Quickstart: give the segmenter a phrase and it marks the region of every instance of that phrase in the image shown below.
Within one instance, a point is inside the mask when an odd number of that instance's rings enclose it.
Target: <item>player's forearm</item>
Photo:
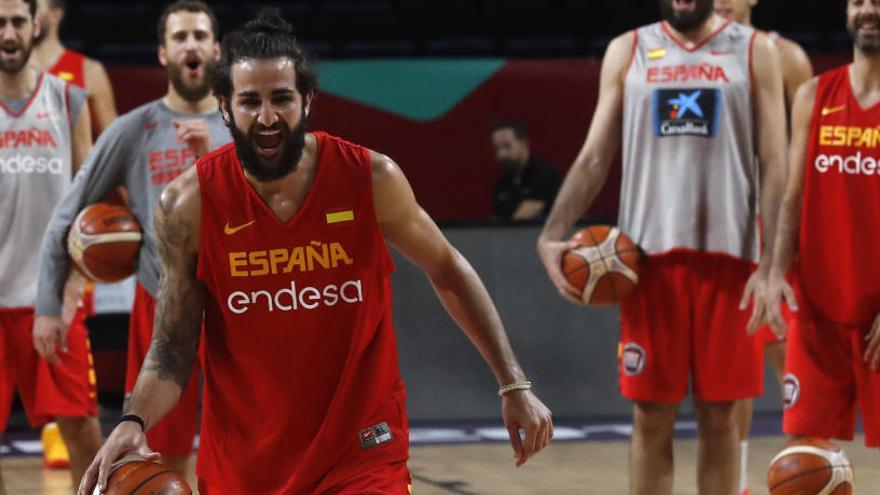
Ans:
[[[562,239],[567,232],[590,207],[604,186],[608,173],[610,158],[594,158],[586,157],[577,159],[565,179],[546,223],[540,236],[540,240],[558,241]]]
[[[770,269],[771,274],[784,277],[791,265],[795,256],[800,219],[801,203],[801,197],[799,193],[788,191],[785,196],[780,207],[775,239],[772,263]]]
[[[457,251],[453,249],[445,266],[436,272],[428,274],[432,284],[440,300],[450,315],[479,351],[486,361],[499,384],[508,384],[524,380],[524,375],[516,359],[505,332],[500,318],[482,281],[467,260]]]
[[[179,399],[182,393],[183,387],[173,380],[162,379],[157,371],[147,371],[145,366],[139,375],[133,392],[125,408],[124,414],[135,414],[144,420],[144,430],[148,430],[166,415],[172,409]]]
[[[63,287],[71,269],[70,261],[64,248],[64,234],[59,235],[54,231],[47,231],[44,235],[41,250],[41,264],[38,282],[38,287],[35,311],[35,316],[61,316],[63,301]]]
[[[129,404],[128,412],[143,417],[147,428],[163,417],[174,405],[192,375],[196,359],[203,312],[203,292],[185,281],[172,278],[163,280],[159,291],[156,308],[153,335],[150,346]]]
[[[71,269],[71,262],[68,255],[66,238],[68,231],[80,208],[81,199],[84,194],[84,181],[75,181],[71,187],[54,210],[41,244],[40,263],[37,298],[35,312],[36,316],[60,316],[61,312],[63,296],[63,288]]]
[[[776,163],[766,164],[762,179],[761,213],[763,225],[762,242],[762,251],[759,268],[763,270],[769,271],[774,255],[777,231],[779,227],[780,199],[785,195],[785,164],[783,159]]]

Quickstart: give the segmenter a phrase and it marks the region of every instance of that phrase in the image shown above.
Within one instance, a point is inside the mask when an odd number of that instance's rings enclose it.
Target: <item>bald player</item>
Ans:
[[[37,37],[32,59],[39,68],[86,90],[88,97],[93,129],[96,137],[116,118],[117,113],[112,86],[103,64],[76,51],[64,47],[59,37],[59,30],[65,14],[66,0],[37,0],[37,17],[41,25],[41,34]]]
[[[773,40],[778,51],[783,80],[787,114],[790,115],[794,97],[799,86],[813,77],[813,68],[807,55],[801,47],[794,41],[781,37],[778,33],[770,32],[769,37]],[[740,491],[742,495],[748,495],[747,465],[748,457],[748,439],[752,416],[753,401],[749,399],[737,402],[737,414],[740,431],[741,451]],[[763,347],[766,359],[772,365],[781,387],[783,382],[785,361],[785,341],[776,338],[770,328],[765,327],[761,329],[756,337],[756,344]],[[715,12],[725,18],[747,25],[752,27],[751,16],[753,8],[759,0],[715,0]]]
[[[180,0],[168,6],[161,15],[157,27],[159,61],[166,69],[168,76],[167,92],[163,97],[137,108],[115,120],[100,137],[82,170],[54,213],[44,242],[35,328],[48,335],[63,336],[59,315],[61,283],[70,271],[70,261],[66,250],[65,237],[74,218],[84,206],[97,202],[120,185],[128,190],[130,207],[147,234],[140,250],[136,275],[138,280],[130,321],[128,358],[126,376],[126,393],[131,392],[147,351],[152,333],[156,292],[158,288],[159,260],[154,237],[149,227],[153,222],[153,207],[165,186],[191,166],[198,157],[230,140],[210,87],[219,54],[218,27],[213,12],[205,3],[197,0]],[[163,450],[165,463],[182,473],[186,472],[196,430],[198,399],[197,378],[193,372],[190,385],[177,407],[150,434],[151,442]]]
[[[737,491],[740,453],[734,401],[760,395],[763,390],[763,357],[747,332],[749,314],[739,309],[741,301],[748,302],[767,276],[771,250],[768,244],[759,250],[757,226],[758,203],[771,239],[785,175],[785,123],[782,81],[776,49],[767,35],[714,14],[712,0],[659,0],[663,20],[626,33],[611,41],[602,64],[598,103],[584,145],[568,175],[539,240],[538,250],[549,276],[563,297],[578,303],[578,292],[567,282],[560,269],[561,255],[574,244],[562,240],[602,190],[615,154],[622,148],[622,176],[619,224],[647,253],[636,294],[621,305],[620,388],[623,395],[633,401],[634,417],[630,473],[630,494],[640,495],[671,494],[673,474],[672,436],[679,403],[691,391],[699,430],[698,486],[702,494],[735,495]]]
[[[5,239],[0,244],[0,396],[0,431],[6,429],[13,393],[17,387],[31,425],[37,427],[55,418],[70,449],[73,482],[78,481],[100,444],[96,396],[82,308],[66,315],[58,324],[69,337],[48,357],[36,343],[42,336],[31,333],[39,270],[39,246],[52,212],[91,147],[90,123],[85,93],[57,78],[28,65],[34,38],[39,34],[39,23],[35,22],[36,5],[33,0],[0,0],[0,178],[0,231]],[[59,300],[65,280],[67,276],[59,280]]]

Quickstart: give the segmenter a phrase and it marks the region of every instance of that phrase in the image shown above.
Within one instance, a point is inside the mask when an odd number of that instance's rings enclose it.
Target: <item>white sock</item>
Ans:
[[[748,440],[744,440],[740,442],[741,457],[739,492],[740,494],[745,493],[748,488]]]

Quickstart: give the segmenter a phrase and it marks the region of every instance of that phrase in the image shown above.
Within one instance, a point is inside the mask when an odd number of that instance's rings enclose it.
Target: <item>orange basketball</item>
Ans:
[[[568,281],[582,293],[581,301],[585,304],[600,306],[616,304],[624,300],[634,291],[639,279],[639,267],[641,252],[634,242],[616,227],[596,225],[579,230],[571,239],[581,245],[565,253],[562,259],[562,270]]]
[[[72,224],[67,239],[68,251],[77,269],[94,282],[109,283],[120,281],[133,274],[142,238],[141,227],[131,211],[124,207],[105,203],[97,203],[87,207],[80,212]]]
[[[854,477],[853,470],[844,451],[833,442],[819,439],[801,439],[792,441],[772,460],[768,474],[768,487],[771,495],[850,495],[853,489],[852,485]]]
[[[192,490],[180,475],[161,464],[142,460],[134,461],[126,462],[114,469],[108,480],[105,495],[192,495]]]

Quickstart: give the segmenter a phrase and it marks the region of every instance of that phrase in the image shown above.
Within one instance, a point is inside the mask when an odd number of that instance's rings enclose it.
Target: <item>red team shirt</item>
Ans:
[[[205,316],[203,420],[198,462],[199,477],[229,493],[318,493],[374,467],[408,459],[408,441],[404,387],[399,374],[396,341],[392,323],[390,274],[394,267],[374,213],[370,159],[367,150],[318,131],[318,164],[312,185],[298,211],[287,222],[281,222],[248,182],[232,143],[205,156],[196,164],[201,190],[201,238],[197,276],[208,289]],[[382,428],[369,429],[387,423],[390,435]]]
[[[880,216],[880,169],[877,150],[880,143],[880,104],[862,110],[853,94],[849,79],[849,66],[843,66],[820,76],[812,116],[812,125],[805,168],[802,213],[800,232],[800,277],[804,300],[824,319],[850,325],[869,325],[880,309],[880,259],[877,255],[877,248],[880,244],[880,230],[871,226]]]
[[[69,49],[65,49],[61,56],[51,68],[47,71],[63,80],[81,88],[85,88],[85,81],[84,68],[85,56],[81,53]]]

